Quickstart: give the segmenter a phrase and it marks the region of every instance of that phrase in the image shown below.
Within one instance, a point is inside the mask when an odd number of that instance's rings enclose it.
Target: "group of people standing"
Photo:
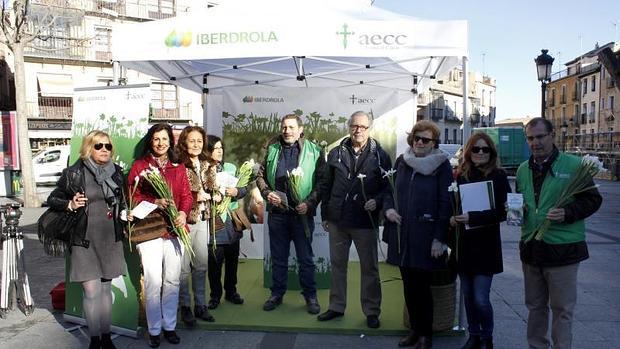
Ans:
[[[380,328],[381,290],[378,260],[379,223],[385,223],[383,239],[388,245],[387,262],[400,267],[406,307],[411,319],[411,332],[397,343],[400,347],[428,348],[432,347],[433,301],[431,281],[433,271],[445,268],[449,258],[453,258],[460,278],[467,316],[469,337],[463,349],[493,348],[493,312],[489,296],[493,275],[503,271],[500,225],[506,218],[506,199],[511,190],[506,174],[500,167],[498,152],[490,136],[475,132],[464,147],[463,158],[456,171],[452,171],[447,154],[438,149],[440,130],[430,121],[418,121],[407,135],[408,148],[394,162],[370,133],[372,117],[358,110],[348,120],[349,135],[326,154],[321,147],[303,137],[303,121],[295,114],[283,116],[280,135],[266,145],[265,156],[255,182],[267,204],[272,277],[271,293],[262,308],[273,312],[283,301],[287,286],[289,247],[294,242],[303,297],[309,314],[318,314],[317,321],[328,321],[344,316],[347,303],[347,268],[350,245],[354,243],[360,262],[362,308],[368,328]],[[236,305],[245,303],[236,288],[240,233],[227,215],[210,211],[211,203],[230,197],[229,213],[247,193],[246,188],[216,188],[217,172],[235,173],[234,165],[224,162],[224,145],[220,138],[206,134],[202,127],[185,127],[175,147],[171,127],[160,123],[149,129],[143,154],[133,164],[126,184],[120,168],[112,162],[113,148],[110,137],[102,131],[92,131],[83,139],[79,160],[65,171],[48,201],[52,209],[74,211],[79,217],[72,239],[70,280],[82,283],[84,313],[91,337],[91,348],[114,348],[110,335],[112,297],[110,280],[127,272],[123,257],[124,219],[136,222],[130,211],[125,219],[126,195],[132,195],[133,202],[149,201],[162,210],[174,203],[180,214],[170,225],[188,226],[194,255],[192,259],[171,229],[155,238],[137,244],[143,268],[145,304],[150,347],[159,347],[161,333],[169,343],[178,344],[181,340],[175,331],[179,306],[182,320],[191,327],[198,319],[215,321],[209,310],[217,308],[222,298]],[[587,257],[583,220],[597,210],[602,200],[596,188],[578,195],[566,207],[553,207],[553,201],[576,166],[576,157],[559,152],[553,144],[553,127],[546,119],[536,118],[526,125],[527,141],[533,156],[517,171],[516,190],[524,195],[525,214],[520,247],[525,283],[525,297],[528,310],[528,344],[533,348],[550,348],[547,332],[549,307],[553,313],[552,337],[554,348],[570,348],[572,314],[576,297],[576,278],[578,263]],[[322,313],[317,297],[312,242],[315,213],[320,203],[322,225],[329,235],[331,278],[328,309]],[[454,196],[448,190],[455,180],[458,185],[492,180],[495,206],[487,211],[454,212]],[[159,198],[148,182],[140,179],[142,171],[157,168],[170,186],[174,202]],[[551,226],[541,241],[527,239],[537,230],[536,222],[548,218]],[[289,176],[294,170],[303,171],[294,188]],[[194,297],[194,309],[190,308],[190,278]],[[206,278],[210,283],[210,298],[206,300]],[[222,266],[226,272],[223,288],[221,278]]]

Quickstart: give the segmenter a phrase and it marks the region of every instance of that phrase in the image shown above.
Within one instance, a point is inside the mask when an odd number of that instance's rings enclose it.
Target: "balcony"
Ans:
[[[594,112],[590,112],[588,115],[588,122],[591,123],[595,123],[596,119],[595,118],[595,114]]]
[[[38,5],[49,6],[64,9],[73,9],[87,12],[90,15],[96,15],[108,17],[126,17],[147,20],[151,20],[164,19],[176,16],[177,12],[176,5],[176,0],[157,0],[153,1],[137,0],[32,0],[33,4]]]
[[[582,124],[586,124],[587,122],[587,115],[586,113],[582,113],[581,115],[581,119],[580,123]]]
[[[566,104],[566,94],[565,96],[564,94],[560,96],[560,104]]]
[[[579,92],[578,94],[579,88],[575,88],[575,90],[573,90],[572,97],[572,101],[578,101],[579,99]]]
[[[38,97],[38,102],[26,102],[27,117],[30,118],[57,119],[62,119],[71,120],[73,111],[72,98],[70,97]]]
[[[606,88],[614,88],[616,86],[615,81],[612,77],[607,77],[606,80],[606,85],[605,83]]]
[[[550,107],[554,107],[555,105],[555,97],[553,97],[547,101],[547,106]]]

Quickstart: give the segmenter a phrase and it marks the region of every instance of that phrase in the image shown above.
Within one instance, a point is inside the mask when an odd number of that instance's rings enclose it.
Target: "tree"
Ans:
[[[40,201],[37,195],[32,163],[32,157],[28,133],[28,129],[26,103],[24,49],[33,40],[40,36],[41,28],[51,27],[56,18],[49,13],[38,21],[36,28],[31,22],[30,13],[31,5],[29,0],[2,0],[2,5],[0,21],[0,42],[7,46],[14,56],[15,92],[20,161],[23,183],[24,207],[40,207]]]

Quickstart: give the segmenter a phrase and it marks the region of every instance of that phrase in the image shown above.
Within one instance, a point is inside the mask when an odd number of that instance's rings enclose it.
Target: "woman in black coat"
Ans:
[[[502,252],[500,234],[500,223],[506,219],[506,213],[505,206],[507,198],[507,193],[511,191],[505,172],[500,169],[496,147],[490,137],[484,133],[474,133],[466,144],[463,161],[457,170],[457,182],[459,186],[463,184],[484,181],[492,181],[494,194],[494,208],[488,210],[464,212],[460,215],[452,216],[450,222],[453,228],[458,227],[456,260],[463,293],[468,322],[469,339],[461,349],[486,348],[492,348],[493,311],[489,296],[493,275],[503,271]]]
[[[446,153],[441,152],[437,147],[440,131],[434,123],[424,120],[416,123],[407,140],[410,147],[395,163],[396,177],[395,182],[397,197],[397,207],[391,198],[384,203],[386,208],[385,215],[388,221],[385,227],[384,239],[388,244],[388,262],[399,266],[403,282],[405,303],[411,319],[411,333],[400,340],[399,346],[413,346],[419,349],[431,348],[432,344],[433,303],[431,291],[431,278],[433,270],[444,269],[447,257],[445,241],[451,210],[448,188],[453,180],[451,167]],[[400,238],[396,228],[396,224],[400,224]]]
[[[84,137],[80,151],[80,157],[75,164],[65,170],[47,201],[52,210],[65,211],[78,215],[76,225],[72,232],[71,241],[70,278],[71,282],[81,282],[83,289],[83,304],[84,314],[91,338],[90,348],[115,348],[110,335],[112,301],[111,280],[126,273],[126,268],[123,249],[124,225],[120,217],[125,205],[123,194],[124,178],[120,167],[112,162],[113,148],[109,135],[104,132],[95,130]]]

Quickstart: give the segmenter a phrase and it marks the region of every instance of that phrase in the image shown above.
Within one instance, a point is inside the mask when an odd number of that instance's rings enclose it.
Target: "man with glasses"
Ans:
[[[527,142],[532,154],[529,160],[521,164],[517,170],[516,191],[523,194],[525,207],[520,246],[520,254],[524,276],[525,302],[529,312],[527,326],[527,339],[530,348],[548,348],[552,346],[547,335],[550,307],[553,316],[551,335],[554,348],[562,349],[571,347],[572,339],[571,331],[573,312],[577,297],[577,274],[579,263],[589,257],[585,238],[585,225],[584,220],[598,210],[603,200],[596,188],[575,195],[572,201],[562,207],[554,207],[557,200],[580,165],[581,158],[560,152],[554,144],[554,134],[551,122],[543,118],[534,118],[528,122],[525,128]],[[533,238],[546,218],[552,222],[540,241]]]
[[[271,295],[263,306],[263,310],[271,311],[281,304],[287,288],[288,276],[288,264],[290,244],[293,241],[299,266],[299,281],[309,314],[318,314],[321,309],[316,296],[315,267],[311,243],[314,226],[313,217],[320,200],[318,180],[325,162],[323,152],[319,146],[303,138],[303,125],[301,119],[296,114],[288,114],[281,121],[281,134],[267,148],[265,159],[258,174],[256,183],[259,190],[268,203],[268,222],[271,260],[272,280]],[[295,168],[300,168],[303,172],[298,190],[300,202],[295,200],[288,176]]]
[[[361,297],[362,309],[367,319],[367,325],[371,328],[377,328],[381,325],[379,321],[381,298],[381,291],[378,266],[377,241],[379,213],[385,192],[390,189],[387,181],[382,172],[391,169],[391,159],[375,139],[369,138],[371,122],[369,115],[361,110],[352,114],[348,122],[349,134],[338,146],[329,152],[325,174],[321,185],[322,203],[321,211],[324,229],[329,232],[331,270],[330,309],[317,317],[319,321],[326,321],[343,316],[346,306],[348,257],[351,244],[353,241],[360,259],[361,282]]]

